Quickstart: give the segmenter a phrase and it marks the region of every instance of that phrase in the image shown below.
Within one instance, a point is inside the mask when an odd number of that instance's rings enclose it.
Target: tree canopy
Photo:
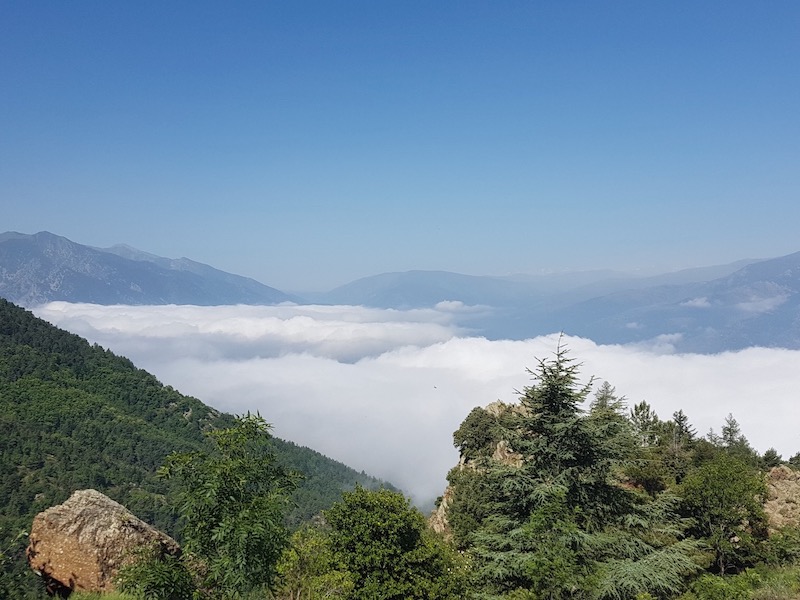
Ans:
[[[275,574],[275,565],[288,539],[288,533],[283,520],[290,496],[300,477],[288,471],[277,462],[271,444],[270,426],[258,415],[247,415],[239,418],[232,427],[212,431],[208,433],[214,447],[211,452],[172,453],[158,474],[165,479],[179,479],[178,508],[183,524],[184,549],[204,562],[204,587],[222,590],[223,595],[271,587]]]
[[[679,515],[677,498],[666,495],[653,502],[623,485],[623,463],[635,453],[637,439],[654,444],[655,436],[642,436],[625,416],[624,403],[609,385],[602,385],[587,414],[582,407],[589,394],[591,381],[581,384],[578,364],[569,356],[566,348],[559,345],[552,359],[538,361],[538,368],[531,372],[533,383],[522,390],[519,409],[509,410],[500,439],[507,441],[519,461],[486,461],[475,463],[474,469],[457,468],[449,475],[455,498],[479,488],[485,502],[481,508],[468,507],[469,516],[459,515],[467,506],[454,500],[450,510],[451,519],[460,526],[456,539],[476,557],[481,592],[485,597],[576,598],[629,598],[648,593],[661,595],[678,592],[687,574],[697,569],[692,557],[699,545],[685,536],[686,524]],[[651,414],[644,421],[653,426],[656,420]]]

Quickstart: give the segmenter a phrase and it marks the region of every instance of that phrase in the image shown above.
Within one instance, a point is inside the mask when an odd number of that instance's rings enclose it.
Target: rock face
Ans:
[[[437,533],[442,535],[447,539],[452,538],[452,531],[448,522],[447,511],[452,503],[453,495],[452,487],[448,485],[437,507],[430,516],[428,520],[429,527]]]
[[[766,478],[768,492],[765,508],[769,521],[770,530],[775,531],[783,527],[800,527],[800,472],[793,470],[786,466],[779,466],[771,469]]]
[[[460,471],[467,469],[478,471],[484,471],[488,462],[494,462],[519,469],[523,465],[524,456],[514,451],[507,440],[491,440],[491,454],[487,448],[482,449],[481,454],[474,458],[468,458],[462,453],[459,459],[459,463],[453,468]],[[447,539],[453,538],[448,516],[448,511],[454,500],[455,492],[452,486],[448,485],[437,507],[428,518],[428,525],[435,531],[443,535]],[[509,414],[525,414],[526,409],[519,404],[508,404],[498,400],[487,405],[484,410],[495,419],[500,419]]]
[[[32,569],[42,575],[52,591],[70,591],[75,590],[100,592],[114,590],[113,579],[135,549],[156,543],[164,553],[179,554],[180,548],[176,541],[136,517],[123,506],[97,491],[89,489],[75,492],[66,502],[39,513],[34,519],[29,538],[30,542],[27,551],[28,560]]]

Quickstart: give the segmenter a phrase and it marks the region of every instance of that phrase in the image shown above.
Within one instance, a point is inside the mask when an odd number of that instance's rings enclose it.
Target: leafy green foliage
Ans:
[[[680,597],[679,600],[796,600],[800,594],[800,564],[786,567],[768,567],[761,565],[736,575],[721,577],[710,575],[703,575],[692,583],[690,591]]]
[[[421,599],[454,600],[463,598],[466,590],[466,566],[461,558],[428,528],[424,518],[401,494],[388,490],[372,491],[357,487],[325,513],[325,518],[330,527],[330,541],[334,555],[352,576],[355,586],[350,597],[354,600],[402,600]]]
[[[698,600],[752,600],[753,597],[752,592],[757,582],[757,576],[752,575],[729,578],[723,578],[710,575],[703,575],[696,580],[692,585],[691,595],[687,595],[687,599],[692,598]]]
[[[771,447],[765,451],[761,458],[761,467],[767,470],[780,465],[784,463],[781,456],[775,449]]]
[[[70,594],[70,600],[136,600],[136,597],[124,592],[109,592],[105,593],[93,592],[83,592],[77,591]]]
[[[510,411],[515,417],[501,434],[520,461],[477,461],[471,475],[466,468],[451,474],[455,497],[448,516],[463,529],[473,525],[473,532],[455,530],[456,538],[475,555],[483,597],[526,598],[602,598],[617,599],[675,594],[682,588],[685,576],[698,568],[692,559],[698,544],[683,535],[687,525],[677,512],[677,499],[666,495],[651,500],[622,486],[623,467],[641,443],[658,444],[660,423],[647,406],[640,406],[640,415],[652,430],[652,436],[641,436],[626,417],[623,402],[609,385],[602,385],[587,415],[581,409],[590,387],[579,383],[578,368],[560,345],[553,360],[540,360],[531,385],[523,390],[519,410]],[[466,489],[481,489],[481,497],[491,499],[481,507],[456,502]]]
[[[696,439],[696,433],[682,410],[676,411],[671,420],[661,421],[646,402],[640,402],[630,414],[630,423],[635,431],[639,446],[626,463],[624,469],[625,475],[630,483],[644,490],[653,497],[682,480],[692,467],[693,460],[699,456],[696,450],[701,442]],[[642,428],[646,429],[647,433],[642,434]]]
[[[567,507],[562,498],[552,497],[532,510],[527,520],[521,523],[504,515],[492,515],[487,519],[483,528],[476,533],[474,551],[479,565],[478,577],[486,591],[494,594],[519,595],[523,591],[532,592],[532,597],[570,598],[578,589],[585,589],[588,578],[593,574],[594,566],[588,556],[585,537],[576,523],[575,512]]]
[[[28,529],[35,514],[68,498],[76,489],[95,488],[121,503],[139,517],[180,540],[181,534],[170,499],[175,489],[173,482],[156,478],[156,471],[169,453],[208,451],[212,447],[203,432],[232,425],[234,419],[174,390],[127,360],[34,317],[31,313],[0,298],[0,494],[0,548],[7,548],[5,566],[0,581],[14,588],[9,597],[22,597],[25,593],[40,594],[42,582],[28,569],[23,544],[10,545],[17,532]],[[382,482],[293,443],[273,439],[276,457],[287,467],[307,475],[291,496],[294,504],[285,515],[286,524],[294,527],[329,507],[356,484],[377,488]]]
[[[277,592],[277,597],[282,598],[311,600],[349,598],[355,587],[354,577],[338,559],[334,553],[331,544],[329,528],[311,524],[307,524],[296,531],[292,536],[288,547],[284,552],[277,566],[278,577],[280,582]]]
[[[490,456],[494,450],[498,434],[507,426],[508,417],[505,412],[499,417],[480,407],[475,407],[453,435],[454,444],[466,460]]]
[[[473,469],[455,467],[448,475],[449,485],[456,491],[448,511],[448,520],[456,547],[463,550],[467,548],[472,541],[472,536],[475,531],[479,530],[485,519],[493,513],[496,498],[495,493],[499,483],[493,480],[494,474]]]
[[[161,552],[159,546],[140,548],[132,561],[121,568],[115,582],[120,591],[142,600],[191,600],[194,596],[196,588],[193,576],[180,557]]]
[[[272,585],[275,574],[275,565],[289,536],[283,522],[283,514],[288,504],[289,495],[296,485],[297,477],[277,462],[272,449],[269,426],[259,415],[248,415],[239,418],[233,427],[210,431],[208,435],[214,446],[213,452],[172,453],[158,474],[167,479],[178,479],[181,485],[178,508],[184,526],[183,533],[185,550],[201,559],[207,568],[204,585],[225,597]]]
[[[796,470],[800,470],[800,451],[789,458],[787,463],[791,468]]]
[[[786,565],[800,563],[800,529],[789,527],[784,527],[771,533],[763,545],[761,557],[765,563],[774,566]]]
[[[759,466],[759,457],[741,431],[740,424],[730,413],[726,418],[721,430],[720,443],[725,449],[727,453],[738,458],[741,461],[749,464],[755,467]]]
[[[604,382],[597,391],[586,416],[586,421],[592,431],[595,442],[599,447],[598,455],[603,456],[610,473],[614,479],[620,478],[623,465],[630,460],[637,450],[637,440],[626,414],[625,398],[616,396],[615,390],[608,382]]]
[[[290,470],[300,473],[304,476],[291,496],[291,502],[285,520],[286,524],[290,529],[294,529],[309,521],[341,499],[342,493],[359,486],[369,489],[383,488],[397,490],[391,484],[353,469],[314,450],[299,446],[289,441],[273,438],[273,451],[278,462]]]
[[[767,537],[766,519],[763,509],[766,491],[763,475],[735,456],[721,452],[711,461],[688,475],[681,487],[685,508],[695,520],[694,532],[708,543],[714,554],[714,566],[720,574],[738,570],[755,562],[758,554],[757,542]]]
[[[659,429],[660,421],[650,405],[645,401],[641,401],[632,408],[630,414],[630,420],[634,433],[637,437],[640,445],[643,447],[649,447],[657,444],[659,439]]]
[[[21,531],[14,537],[6,540],[4,546],[0,546],[0,598],[23,597],[39,597],[37,586],[30,585],[26,586],[22,581],[23,573],[19,568],[15,569],[15,564],[22,560],[22,551],[27,538],[27,532]],[[24,593],[26,587],[29,594]]]

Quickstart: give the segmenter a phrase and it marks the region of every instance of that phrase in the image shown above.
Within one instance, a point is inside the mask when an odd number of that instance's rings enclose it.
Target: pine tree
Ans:
[[[485,476],[495,490],[492,510],[472,536],[480,581],[484,582],[483,597],[545,598],[553,600],[572,598],[628,598],[647,592],[662,594],[679,590],[683,574],[694,567],[688,557],[693,545],[681,539],[682,525],[672,502],[649,503],[618,484],[615,478],[616,463],[636,445],[619,401],[609,386],[602,386],[587,416],[581,408],[589,393],[592,383],[580,384],[579,365],[570,358],[566,348],[560,343],[552,360],[539,360],[532,384],[522,390],[521,407],[505,434],[514,452],[522,456],[521,465],[495,463]]]
[[[660,420],[647,401],[641,401],[631,409],[630,416],[630,420],[641,446],[646,447],[652,446],[658,444],[658,427],[660,424]]]
[[[721,429],[721,434],[719,438],[719,444],[725,449],[727,453],[750,465],[755,467],[759,465],[759,457],[756,451],[752,447],[743,433],[739,424],[732,414],[728,414]]]

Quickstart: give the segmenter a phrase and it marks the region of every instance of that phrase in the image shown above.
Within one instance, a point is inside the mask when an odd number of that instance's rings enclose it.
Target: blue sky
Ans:
[[[92,246],[126,243],[163,256],[187,256],[286,290],[326,289],[362,276],[394,270],[439,269],[480,275],[601,268],[661,270],[781,255],[800,250],[800,4],[793,2],[294,2],[49,2],[0,0],[0,231],[51,231]]]

